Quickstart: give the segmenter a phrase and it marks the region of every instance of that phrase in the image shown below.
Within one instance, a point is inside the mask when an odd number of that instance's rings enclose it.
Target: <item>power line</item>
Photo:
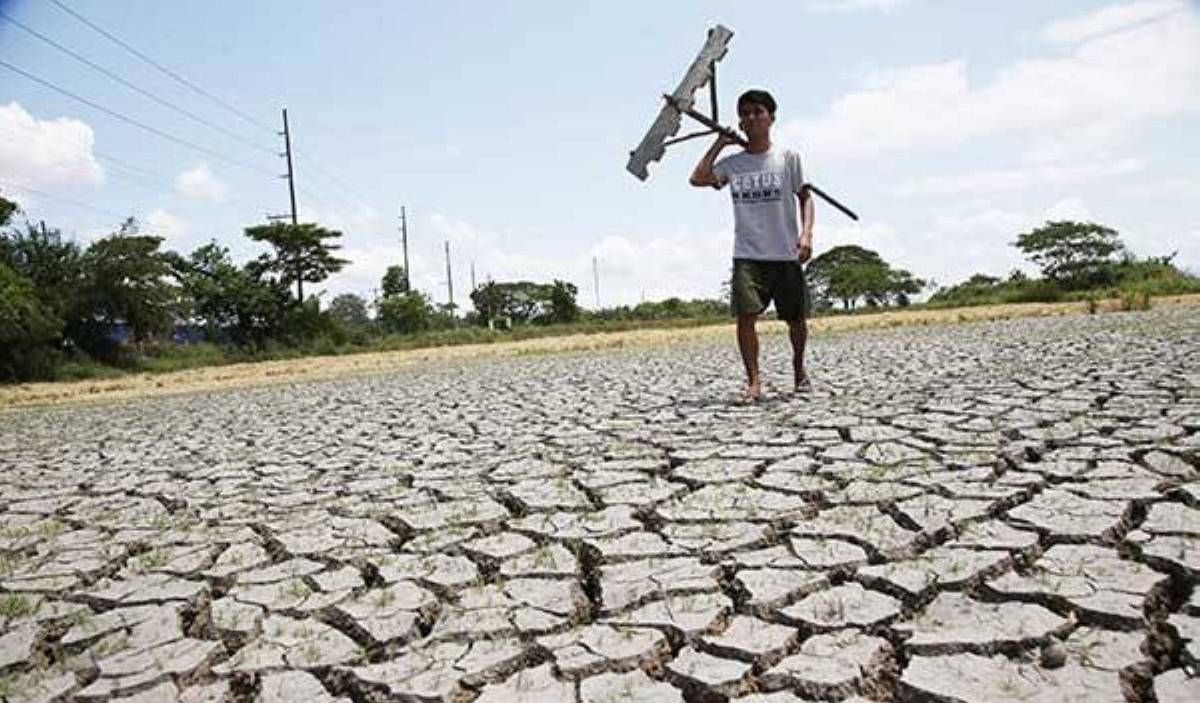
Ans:
[[[170,102],[136,85],[59,43],[0,11],[0,18],[8,22],[52,47],[126,87],[196,122],[206,126],[226,136],[252,148],[274,155],[274,150],[248,140],[233,132]]]
[[[62,10],[101,35],[125,49],[138,58],[174,80],[223,107],[246,121],[272,133],[276,130],[264,124],[223,100],[215,96],[155,61],[146,55],[97,25],[63,3],[59,0],[50,0]]]
[[[310,186],[316,187],[319,191],[328,195],[339,202],[350,206],[352,210],[356,208],[374,209],[366,200],[362,198],[330,171],[322,166],[314,157],[305,157],[303,149],[292,149],[292,158],[312,167],[308,182]],[[311,177],[314,173],[319,177]]]
[[[136,165],[107,153],[93,150],[92,154],[97,161],[103,161],[106,165],[105,176],[113,176],[161,196],[174,194],[178,189],[176,181],[168,176]],[[70,163],[86,166],[91,166],[94,162],[76,154],[66,154],[58,157]],[[219,202],[236,205],[249,209],[254,209],[249,204],[226,193]],[[19,138],[12,130],[0,129],[0,137]]]
[[[74,100],[113,117],[175,143],[200,152],[227,163],[256,171],[269,176],[275,176],[271,172],[244,161],[228,157],[218,152],[156,128],[129,117],[123,114],[75,94],[48,81],[1,60],[1,66]]]
[[[93,155],[99,159],[106,161],[129,170],[149,177],[161,181],[170,181],[170,178],[161,174],[130,163],[107,153],[93,149]]]
[[[156,182],[159,187],[165,187],[170,191],[177,190],[177,182],[175,178],[139,166],[105,152],[93,150],[93,155],[98,159],[108,163],[110,167],[115,166],[128,170],[135,175],[143,177],[149,182]],[[235,197],[225,194],[222,201],[252,209],[251,205]]]
[[[352,192],[347,195],[331,186],[331,182],[326,178],[314,176],[322,171],[314,161],[301,158],[297,153],[293,153],[293,157],[300,163],[310,168],[306,188],[311,188],[328,197],[328,202],[345,206],[351,212],[364,208],[374,210],[374,208]]]
[[[115,168],[111,163],[106,175],[116,177],[134,185],[158,194],[162,194],[162,184],[151,180],[139,174],[131,172],[125,172]]]
[[[88,19],[59,0],[50,0],[59,8],[105,38],[121,47],[136,57],[174,80],[238,116],[247,122],[274,134],[276,130],[209,92],[175,72],[167,68],[145,54]],[[341,180],[314,160],[304,159],[316,170],[360,205],[369,209],[373,209],[367,201],[359,196]],[[245,163],[222,156],[213,154],[216,158],[245,167],[251,168],[261,173],[267,172]],[[11,70],[15,70],[30,78],[66,94],[63,90],[51,85],[13,67],[7,66]],[[83,101],[95,108],[117,116],[111,111],[89,102]],[[341,200],[343,196],[333,192],[328,193]],[[225,133],[228,132],[207,122],[205,123]],[[167,137],[173,141],[184,141],[177,138]],[[78,96],[67,95],[82,101]],[[121,115],[120,119],[132,122]],[[263,149],[271,154],[275,151]],[[254,145],[256,149],[261,149],[259,145]],[[192,148],[197,148],[195,145],[188,144]],[[204,153],[212,153],[210,149]],[[138,124],[141,128],[147,126]],[[163,132],[158,136],[164,136]]]
[[[331,185],[336,187],[342,192],[335,192],[332,190],[326,191],[340,199],[346,198],[347,196],[355,202],[344,201],[349,204],[356,205],[370,209],[374,209],[366,200],[361,197],[350,187],[342,181],[334,174],[324,167],[313,158],[310,157],[303,160],[320,174]],[[298,158],[302,157],[302,154],[297,154]]]
[[[101,207],[85,203],[69,198],[52,194],[15,183],[0,180],[0,186],[21,191],[49,199],[58,201],[81,208],[124,219],[129,216],[127,212],[123,214]]]
[[[371,206],[353,202],[330,188],[318,180],[309,177],[304,185],[296,184],[297,191],[304,194],[306,198],[317,201],[328,209],[346,209],[348,214],[352,214],[357,209],[364,206],[369,208]],[[333,207],[335,206],[348,206],[346,207]]]
[[[170,195],[174,196],[179,189],[177,182],[168,177],[159,175],[140,169],[125,162],[106,156],[96,154],[97,158],[106,162],[109,169],[107,173],[144,188],[152,191],[158,195]],[[244,201],[230,195],[226,192],[216,200],[221,203],[238,206],[248,209],[255,208]],[[123,173],[120,169],[127,169],[130,173]],[[185,197],[198,197],[185,194]]]

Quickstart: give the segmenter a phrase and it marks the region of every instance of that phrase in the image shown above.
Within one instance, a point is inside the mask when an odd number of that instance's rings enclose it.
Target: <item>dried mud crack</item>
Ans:
[[[1200,317],[1191,306],[1142,313],[1069,316],[814,337],[811,362],[814,390],[800,396],[771,389],[760,405],[734,405],[738,363],[732,341],[448,364],[367,376],[110,404],[6,412],[0,434],[0,701],[131,703],[473,701],[765,703],[796,701],[1196,701],[1200,687]],[[764,339],[768,388],[786,388],[787,342]]]

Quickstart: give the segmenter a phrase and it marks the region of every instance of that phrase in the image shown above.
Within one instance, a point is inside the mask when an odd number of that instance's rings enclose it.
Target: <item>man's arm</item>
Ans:
[[[815,210],[811,193],[807,187],[803,187],[798,195],[801,219],[801,231],[798,241],[798,254],[800,263],[805,263],[811,258],[813,249],[813,231]]]
[[[689,179],[690,184],[697,187],[719,187],[723,184],[713,170],[713,167],[717,157],[724,148],[734,142],[721,132],[714,142],[699,161]]]

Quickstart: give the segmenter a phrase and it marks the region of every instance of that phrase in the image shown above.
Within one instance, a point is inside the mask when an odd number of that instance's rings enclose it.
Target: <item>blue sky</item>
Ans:
[[[624,171],[626,158],[656,114],[658,94],[673,88],[714,23],[736,32],[717,73],[723,121],[730,124],[736,94],[750,85],[770,89],[780,103],[775,142],[800,150],[809,178],[860,212],[860,224],[819,206],[815,241],[817,253],[844,242],[866,246],[921,277],[949,285],[977,271],[1000,275],[1029,266],[1009,243],[1048,219],[1089,219],[1113,226],[1138,256],[1178,253],[1176,263],[1200,273],[1200,6],[1193,0],[994,2],[979,0],[823,0],[783,2],[421,2],[61,0],[76,12],[250,117],[252,122],[169,79],[46,0],[0,0],[2,13],[160,98],[215,124],[220,131],[190,119],[80,64],[8,21],[0,20],[0,59],[61,88],[217,154],[203,153],[150,134],[0,67],[0,192],[21,202],[28,214],[87,242],[110,231],[123,215],[132,215],[182,253],[215,238],[242,260],[258,253],[241,229],[288,207],[277,128],[287,106],[293,131],[301,217],[340,229],[350,266],[318,289],[371,295],[387,265],[400,262],[398,207],[407,206],[414,284],[442,302],[446,297],[443,241],[451,241],[456,302],[466,303],[472,261],[478,280],[567,279],[579,285],[581,304],[594,305],[592,258],[598,259],[602,306],[670,296],[715,296],[727,274],[733,221],[727,193],[689,188],[685,180],[706,142],[674,146],[644,184]]]

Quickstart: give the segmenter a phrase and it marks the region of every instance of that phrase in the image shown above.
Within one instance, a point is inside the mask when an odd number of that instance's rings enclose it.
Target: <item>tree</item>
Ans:
[[[359,296],[351,293],[345,293],[334,298],[331,302],[328,309],[330,315],[348,328],[360,328],[368,326],[370,322],[366,301]]]
[[[1115,262],[1115,257],[1126,252],[1115,230],[1095,223],[1083,223],[1071,221],[1049,221],[1043,226],[1019,235],[1014,245],[1041,268],[1046,277],[1067,286],[1081,287],[1110,284],[1112,276],[1111,267]]]
[[[489,320],[507,316],[514,323],[532,323],[543,324],[571,322],[579,318],[580,312],[576,301],[577,287],[572,283],[556,280],[550,284],[541,284],[528,281],[506,282],[488,282],[476,288],[470,296],[481,323],[486,325]]]
[[[910,296],[915,295],[925,288],[927,282],[902,269],[894,269],[875,252],[855,245],[842,245],[834,248],[816,258],[808,265],[807,278],[819,307],[832,307],[833,300],[841,301],[844,309],[853,309],[857,300],[862,299],[871,307],[884,306],[892,303],[903,306],[909,303]]]
[[[213,241],[196,249],[187,259],[176,257],[173,262],[174,272],[192,316],[203,324],[209,341],[228,340],[243,346],[260,346],[281,334],[290,297],[286,285],[262,276],[253,266],[239,267],[231,260],[228,249]]]
[[[379,320],[384,330],[389,333],[409,334],[429,328],[433,312],[430,300],[422,291],[411,290],[407,293],[385,297],[380,303]]]
[[[470,297],[473,305],[479,313],[481,323],[485,324],[490,320],[506,317],[515,323],[528,322],[537,314],[539,307],[537,292],[537,284],[525,281],[517,282],[500,282],[488,281],[471,292]]]
[[[874,291],[876,301],[886,297],[886,291],[889,267],[876,252],[854,245],[844,245],[833,248],[812,260],[807,269],[808,282],[820,306],[829,307],[833,300],[841,300],[844,309],[852,309],[854,301]]]
[[[64,319],[69,315],[81,283],[82,267],[82,251],[74,241],[63,240],[60,230],[26,223],[23,229],[15,228],[0,234],[0,261],[6,264],[16,272],[30,281],[38,298],[53,316]]]
[[[544,322],[553,323],[571,323],[579,320],[580,310],[576,298],[579,289],[573,284],[555,279],[549,288],[548,295],[550,309]]]
[[[1005,284],[999,277],[983,274],[974,274],[966,280],[956,285],[940,288],[930,298],[930,303],[954,303],[965,304],[995,296]],[[1014,271],[1007,282],[1020,286],[1024,278],[1014,278],[1020,271]]]
[[[303,282],[319,283],[343,268],[349,262],[333,255],[341,247],[329,241],[342,237],[342,232],[323,228],[314,223],[288,224],[277,222],[271,224],[254,226],[245,229],[245,234],[253,240],[270,244],[274,250],[274,256],[264,254],[256,261],[256,268],[262,272],[275,272],[288,288],[294,281],[297,289],[297,301],[303,302]]]
[[[52,375],[58,359],[57,343],[63,324],[46,309],[36,295],[32,283],[4,263],[0,263],[0,381],[17,381],[48,377]]]
[[[233,325],[236,315],[228,293],[231,286],[231,279],[239,273],[239,269],[230,258],[228,249],[213,241],[194,250],[187,258],[174,254],[171,259],[173,274],[180,287],[183,316],[204,325],[210,341],[218,340],[221,330]]]
[[[905,307],[910,304],[910,296],[918,294],[925,289],[927,281],[914,277],[908,270],[898,269],[891,269],[889,273],[888,286],[888,291],[892,298],[892,302],[898,306]]]
[[[8,225],[13,215],[19,210],[19,206],[14,202],[0,196],[0,227]]]
[[[469,296],[478,315],[480,324],[486,325],[492,320],[498,318],[505,303],[504,297],[498,283],[487,281],[473,290]]]
[[[134,218],[128,218],[117,233],[91,243],[83,257],[84,283],[81,303],[85,314],[111,325],[121,320],[128,324],[134,341],[140,344],[155,334],[171,329],[177,290],[168,280],[173,275],[172,258],[158,249],[164,239],[160,237],[139,234],[138,226]]]
[[[383,277],[381,285],[383,297],[388,297],[407,293],[410,289],[410,284],[408,274],[405,268],[399,265],[394,265],[388,267]]]

